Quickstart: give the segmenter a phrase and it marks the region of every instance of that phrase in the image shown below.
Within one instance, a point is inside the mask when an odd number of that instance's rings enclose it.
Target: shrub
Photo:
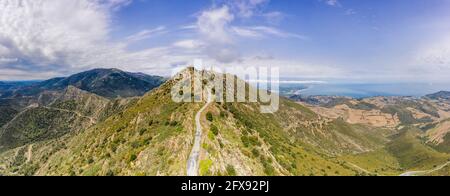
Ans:
[[[131,143],[131,147],[135,149],[140,147],[140,143],[138,141],[134,141]]]
[[[153,138],[154,137],[150,137],[145,139],[144,138],[143,143],[145,145],[149,145]]]
[[[106,174],[106,176],[114,176],[115,175],[113,171],[112,170],[108,170]]]
[[[213,125],[212,124],[210,130],[216,137],[219,133],[219,128],[218,130],[217,126]]]
[[[254,148],[252,151],[252,153],[254,156],[255,157],[259,157],[260,155],[260,153],[258,149]]]
[[[209,175],[210,173],[210,171],[209,170],[213,163],[213,161],[209,159],[204,160],[200,161],[199,168],[199,172],[201,176]]]
[[[223,118],[227,117],[228,116],[227,113],[226,113],[223,111],[220,112],[220,117]]]
[[[235,168],[231,165],[227,165],[226,169],[228,177],[229,176],[236,176],[237,174]]]
[[[178,122],[176,121],[172,121],[171,123],[170,121],[170,126],[177,126],[178,124]]]
[[[139,133],[141,136],[148,130],[144,128],[143,128],[141,129],[140,129]]]
[[[211,122],[213,121],[213,116],[211,112],[208,112],[206,115],[206,119]]]
[[[265,159],[267,158],[261,157],[261,162],[264,168],[264,171],[266,175],[271,176],[275,175],[275,170],[272,165],[272,160],[269,158]]]
[[[245,147],[256,146],[261,146],[261,142],[259,140],[256,136],[242,136],[241,139]]]
[[[135,161],[137,158],[138,157],[134,154],[132,154],[131,156],[130,154],[129,161],[130,162]]]

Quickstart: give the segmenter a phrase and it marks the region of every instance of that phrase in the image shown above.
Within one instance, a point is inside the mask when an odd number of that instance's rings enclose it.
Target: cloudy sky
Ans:
[[[192,63],[194,59],[202,59],[207,65],[222,66],[279,66],[283,77],[307,80],[339,80],[373,82],[450,82],[450,1],[446,0],[196,0],[192,1],[180,0],[0,0],[0,80],[20,80],[41,79],[72,74],[81,71],[99,67],[118,68],[129,71],[169,76],[174,68]]]

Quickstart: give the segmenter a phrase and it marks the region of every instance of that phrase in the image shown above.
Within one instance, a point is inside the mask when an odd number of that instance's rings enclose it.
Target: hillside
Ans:
[[[425,144],[420,138],[418,134],[421,131],[408,130],[407,132],[406,130],[393,137],[393,141],[386,146],[386,149],[394,156],[399,160],[401,167],[411,170],[412,169],[430,169],[439,165],[446,162],[450,156],[446,154],[438,152]]]
[[[111,110],[111,102],[107,99],[85,91],[80,90],[70,85],[64,92],[51,103],[47,105],[41,105],[37,104],[31,105],[19,113],[7,123],[0,128],[0,151],[1,151],[40,141],[57,138],[68,133],[81,130],[96,124],[100,118]]]
[[[436,102],[427,102],[427,107],[418,100],[402,99],[386,99],[374,98],[362,100],[351,100],[345,99],[337,105],[313,106],[299,104],[281,97],[279,111],[272,114],[264,114],[259,111],[262,104],[246,102],[242,103],[207,102],[177,103],[172,100],[171,89],[179,82],[189,83],[192,74],[204,75],[204,80],[195,82],[206,84],[205,88],[201,90],[203,97],[208,97],[209,92],[221,93],[212,88],[213,72],[186,69],[160,86],[140,97],[133,99],[120,99],[110,100],[71,86],[50,103],[29,108],[8,124],[0,140],[3,150],[0,154],[0,174],[9,175],[123,175],[186,175],[197,129],[200,125],[200,148],[195,159],[198,164],[197,174],[202,176],[215,175],[396,175],[413,170],[431,169],[445,163],[450,156],[444,152],[440,152],[432,145],[427,143],[421,128],[429,122],[417,125],[398,120],[397,126],[375,126],[369,123],[349,123],[345,115],[328,116],[313,112],[319,107],[330,110],[341,104],[346,105],[347,112],[377,110],[389,114],[387,107],[400,108],[390,115],[397,116],[402,112],[411,114],[415,120],[423,118],[420,113],[438,121],[445,112]],[[232,88],[225,86],[224,95]],[[200,116],[199,123],[196,122],[195,116]],[[251,86],[247,84],[246,89],[251,90]],[[435,115],[434,111],[438,112],[440,118]]]
[[[113,100],[120,97],[123,98],[140,96],[163,83],[165,79],[161,77],[148,75],[140,73],[131,73],[122,71],[115,69],[95,69],[90,71],[79,73],[66,78],[55,78],[40,82],[1,82],[0,87],[3,86],[3,92],[0,88],[0,127],[12,120],[16,115],[27,109],[27,107],[36,105],[47,106],[57,101],[60,96],[64,96],[66,89],[72,87],[95,94],[99,96]]]
[[[260,103],[212,103],[201,115],[203,134],[199,159],[199,175],[350,175],[365,174],[335,156],[342,154],[367,152],[378,148],[389,141],[376,131],[363,131],[364,127],[351,125],[344,122],[322,118],[307,108],[282,98],[280,111],[274,114],[263,114],[259,112]],[[21,147],[2,153],[11,162],[19,156],[34,155],[26,164],[15,164],[15,169],[24,172],[29,165],[33,165],[33,173],[40,175],[186,175],[187,162],[193,143],[195,126],[194,119],[195,113],[206,103],[176,103],[171,100],[170,90],[177,81],[185,80],[187,75],[195,70],[189,69],[144,96],[134,103],[84,131],[72,132],[65,137],[36,143],[29,153]],[[47,153],[49,146],[63,146],[62,149],[51,150],[51,154]],[[211,73],[203,72],[206,76]]]

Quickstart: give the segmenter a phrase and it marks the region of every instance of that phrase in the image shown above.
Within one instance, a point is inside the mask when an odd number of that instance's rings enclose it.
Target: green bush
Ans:
[[[178,125],[178,122],[176,121],[172,121],[171,123],[170,121],[170,126],[174,126],[173,127]]]
[[[241,139],[245,147],[257,146],[261,146],[261,142],[259,140],[256,136],[242,136]]]
[[[216,137],[219,133],[219,128],[218,130],[217,126],[213,125],[212,124],[210,130]]]
[[[108,170],[108,173],[107,171],[106,176],[114,176],[115,175],[113,171],[112,170]]]
[[[228,177],[229,176],[236,176],[237,174],[235,168],[231,165],[227,165],[226,169]]]
[[[254,148],[252,151],[252,153],[254,156],[255,157],[259,157],[260,155],[260,153],[258,149]]]
[[[138,157],[134,154],[132,154],[131,156],[130,154],[129,161],[130,162],[135,161],[137,158]]]
[[[141,136],[148,130],[144,128],[143,128],[141,129],[140,129],[139,133]]]
[[[211,122],[213,121],[213,116],[211,112],[208,112],[206,115],[206,119]]]

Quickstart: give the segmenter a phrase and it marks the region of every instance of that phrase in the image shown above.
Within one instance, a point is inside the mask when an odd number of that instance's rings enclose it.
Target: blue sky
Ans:
[[[194,59],[202,59],[205,64],[217,66],[279,66],[282,76],[302,80],[315,80],[361,82],[403,82],[448,83],[450,71],[450,1],[444,0],[198,0],[190,1],[178,0],[2,0],[0,6],[0,80],[17,80],[40,79],[70,74],[97,67],[111,67],[151,74],[170,75],[173,69],[191,64]]]

